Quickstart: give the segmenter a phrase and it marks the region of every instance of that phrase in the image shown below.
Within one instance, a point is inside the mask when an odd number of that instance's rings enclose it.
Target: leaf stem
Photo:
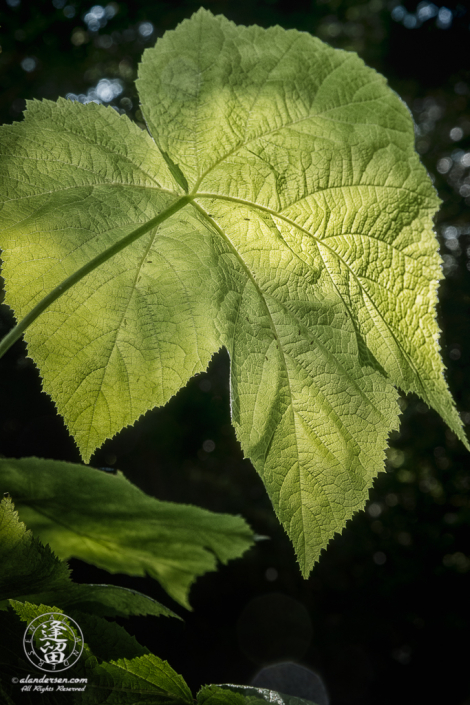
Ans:
[[[32,323],[55,301],[79,281],[95,269],[146,233],[176,213],[192,200],[192,196],[186,195],[181,197],[160,213],[143,225],[139,227],[95,257],[67,278],[40,301],[0,342],[0,359],[7,351],[23,334]]]

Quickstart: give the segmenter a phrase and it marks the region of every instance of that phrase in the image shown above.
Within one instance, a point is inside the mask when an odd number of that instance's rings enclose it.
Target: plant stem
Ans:
[[[146,223],[130,233],[94,258],[67,278],[42,299],[0,342],[0,359],[7,351],[23,334],[30,325],[55,301],[80,280],[143,235],[173,215],[192,200],[191,196],[186,195],[181,197],[171,205]]]

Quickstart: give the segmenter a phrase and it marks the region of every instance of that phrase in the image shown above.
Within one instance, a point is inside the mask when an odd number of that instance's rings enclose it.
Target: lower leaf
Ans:
[[[190,586],[198,576],[216,569],[217,560],[223,563],[240,556],[253,544],[254,535],[242,517],[213,513],[193,506],[162,502],[146,495],[131,483],[120,473],[110,476],[89,467],[36,458],[20,459],[0,459],[0,492],[9,492],[13,498],[21,519],[44,543],[48,543],[61,559],[78,558],[111,572],[140,576],[148,575],[158,580],[171,597],[189,609],[188,594]]]

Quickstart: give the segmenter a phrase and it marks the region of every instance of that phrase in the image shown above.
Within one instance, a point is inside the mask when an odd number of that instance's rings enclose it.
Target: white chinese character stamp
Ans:
[[[24,635],[23,644],[25,653],[29,661],[39,670],[57,672],[66,670],[74,665],[81,656],[83,649],[83,634],[79,626],[72,618],[60,613],[47,613],[37,617],[29,623]]]

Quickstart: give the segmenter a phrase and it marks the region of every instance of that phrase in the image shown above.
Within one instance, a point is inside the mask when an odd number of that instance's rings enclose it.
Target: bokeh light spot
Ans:
[[[445,174],[451,169],[452,165],[452,161],[453,160],[448,157],[444,157],[439,160],[437,164],[437,171],[442,174]]]
[[[438,16],[436,22],[437,26],[442,29],[447,29],[451,26],[453,17],[452,11],[446,7],[441,7],[438,12]]]
[[[203,442],[202,446],[204,451],[208,453],[209,453],[213,452],[216,446],[215,442],[212,440],[208,439]]]
[[[268,582],[274,582],[278,577],[278,571],[274,568],[268,568],[265,572],[265,577]]]
[[[453,141],[457,141],[463,138],[463,130],[459,127],[455,127],[450,130],[450,137]]]
[[[145,38],[149,37],[153,32],[154,31],[154,27],[152,23],[148,22],[144,22],[142,23],[141,23],[138,30],[140,35]]]
[[[37,60],[33,57],[27,57],[21,61],[21,66],[23,70],[29,73],[30,72],[34,71],[37,65]]]

